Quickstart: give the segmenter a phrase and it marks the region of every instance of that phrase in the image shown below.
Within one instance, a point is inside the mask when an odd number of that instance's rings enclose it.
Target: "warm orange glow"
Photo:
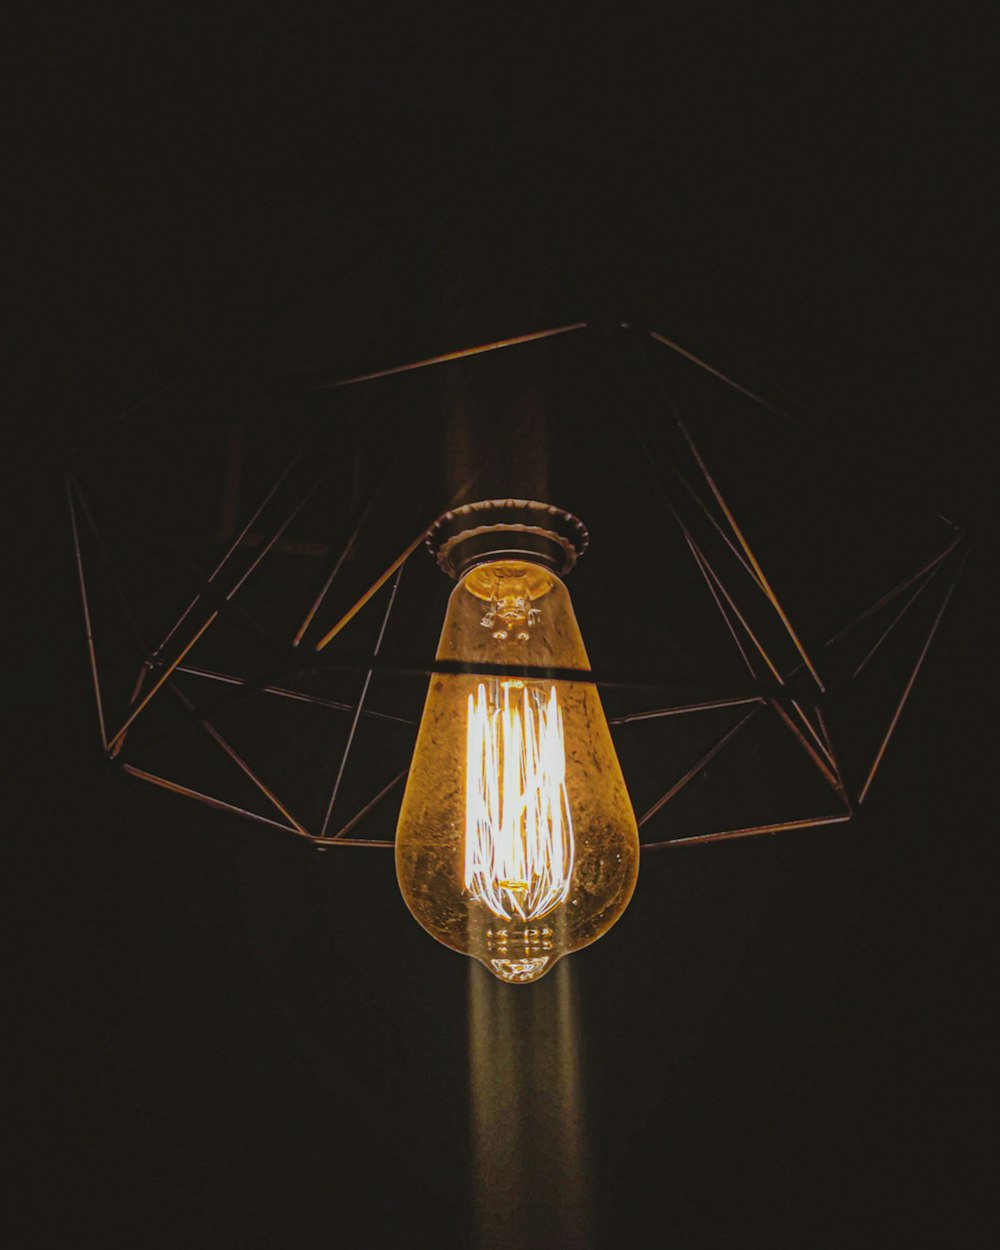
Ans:
[[[546,698],[544,690],[519,681],[492,682],[489,697],[484,683],[468,699],[466,779],[465,885],[470,895],[503,919],[535,920],[545,915],[567,898],[574,861],[573,826],[565,784],[566,766],[563,721],[554,686]]]
[[[435,674],[430,683],[397,828],[396,865],[401,892],[412,914],[437,941],[477,959],[505,982],[530,982],[547,973],[563,955],[588,945],[608,930],[624,911],[635,885],[639,855],[637,827],[596,686],[588,680],[538,680],[486,676],[476,665],[578,670],[584,679],[590,667],[566,588],[554,573],[529,561],[501,560],[478,565],[463,577],[452,593],[437,654],[439,660],[459,661],[471,671]]]

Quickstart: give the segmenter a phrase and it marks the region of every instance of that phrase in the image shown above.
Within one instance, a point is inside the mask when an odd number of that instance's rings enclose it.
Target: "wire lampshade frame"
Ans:
[[[128,584],[82,472],[73,464],[65,473],[66,496],[101,751],[123,774],[321,848],[392,849],[391,812],[401,795],[417,719],[371,701],[373,682],[408,683],[417,692],[429,676],[461,667],[434,661],[431,646],[414,644],[414,654],[387,653],[384,645],[411,559],[431,563],[420,549],[438,513],[478,497],[475,469],[432,515],[413,515],[408,538],[382,566],[353,571],[363,588],[330,614],[361,533],[385,503],[384,476],[353,506],[344,539],[322,553],[326,563],[292,629],[277,643],[245,607],[245,591],[274,553],[293,548],[290,528],[323,486],[322,472],[294,485],[314,446],[310,432],[205,570],[178,551],[168,553],[190,584],[180,613],[163,617],[153,636],[137,617]],[[636,806],[644,855],[679,846],[846,823],[867,799],[971,552],[966,528],[933,515],[926,550],[825,637],[798,625],[753,537],[755,517],[741,515],[703,442],[657,373],[656,356],[672,357],[774,424],[800,435],[805,420],[790,406],[743,386],[661,333],[620,323],[610,331],[632,384],[620,433],[645,468],[646,487],[687,558],[741,675],[679,683],[669,673],[610,671],[605,663],[572,679],[593,681],[613,706],[609,717]],[[315,770],[317,794],[306,815],[269,770],[266,753],[251,756],[227,728],[240,713],[265,718],[269,709],[309,709],[339,725],[328,768]],[[732,787],[735,818],[711,803],[696,802],[699,814],[675,823],[670,815],[685,794],[728,791],[721,765],[766,723],[809,774],[810,807],[779,811],[789,763],[775,765],[768,802],[739,808],[738,786]],[[445,370],[472,357],[546,340],[585,336],[595,331],[583,320],[312,386],[315,394],[351,391],[417,371]],[[164,705],[217,762],[219,785],[198,784],[157,762],[154,713]],[[220,631],[247,643],[233,644],[229,668],[204,657],[205,642]],[[369,790],[358,797],[350,776],[361,759],[376,753],[386,766],[364,777]],[[131,670],[130,689],[114,692],[107,673],[109,647]],[[630,736],[669,730],[674,736],[662,757],[653,739],[634,750],[629,774]],[[342,646],[362,618],[369,623],[363,645]],[[101,637],[101,614],[117,621],[114,647]],[[332,672],[342,686],[325,692],[309,680]],[[767,772],[762,744],[751,751],[750,771]],[[559,677],[558,673],[504,667],[518,676]],[[875,698],[865,683],[881,666],[884,673]],[[141,728],[149,738],[135,754],[130,748]],[[364,732],[373,744],[359,750]]]

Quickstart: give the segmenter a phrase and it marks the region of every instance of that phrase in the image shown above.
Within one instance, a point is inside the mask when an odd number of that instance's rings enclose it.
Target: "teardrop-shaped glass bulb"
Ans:
[[[430,683],[396,832],[396,871],[404,900],[417,921],[441,943],[479,960],[504,982],[537,981],[564,955],[594,942],[616,922],[628,903],[636,881],[639,853],[637,826],[596,686],[591,682],[490,673],[498,665],[589,671],[588,659],[566,588],[556,574],[533,562],[506,559],[480,564],[464,575],[451,595],[436,659],[469,665],[470,672],[434,674]]]

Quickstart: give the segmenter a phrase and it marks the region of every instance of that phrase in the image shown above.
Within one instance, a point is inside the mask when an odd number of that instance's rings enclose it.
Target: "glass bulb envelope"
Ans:
[[[481,562],[462,574],[450,598],[436,658],[460,663],[465,671],[435,673],[430,682],[396,832],[396,872],[404,899],[415,918],[438,942],[478,960],[505,982],[537,981],[564,955],[594,942],[614,924],[627,905],[635,885],[639,854],[637,826],[595,683],[566,679],[565,670],[589,673],[588,659],[568,594],[560,578],[543,563],[507,557]],[[503,673],[502,667],[565,671],[554,678]]]

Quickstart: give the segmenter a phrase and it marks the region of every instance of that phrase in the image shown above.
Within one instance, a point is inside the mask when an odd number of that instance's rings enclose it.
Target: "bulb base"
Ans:
[[[477,564],[502,560],[526,560],[543,565],[559,576],[567,574],[586,550],[589,540],[587,529],[578,518],[563,510],[541,502],[509,499],[476,502],[447,512],[432,525],[426,537],[427,546],[441,568],[456,581]]]

